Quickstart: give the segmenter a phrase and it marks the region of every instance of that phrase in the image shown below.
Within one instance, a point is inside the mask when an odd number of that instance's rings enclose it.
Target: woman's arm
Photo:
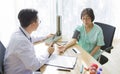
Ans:
[[[75,39],[73,38],[72,40],[67,43],[67,44],[63,46],[59,46],[58,49],[59,47],[59,51],[60,53],[66,51],[67,49],[68,48],[75,44],[76,44],[77,39]]]
[[[93,56],[100,48],[102,46],[96,46],[92,51],[90,54]]]
[[[72,37],[71,41],[69,41],[65,46],[64,44],[65,50],[70,47],[74,45],[75,43],[76,45],[77,39],[73,38]]]

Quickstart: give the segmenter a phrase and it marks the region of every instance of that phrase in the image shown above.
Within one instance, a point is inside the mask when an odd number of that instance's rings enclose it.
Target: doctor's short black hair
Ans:
[[[19,12],[18,17],[19,21],[21,26],[24,28],[28,27],[30,24],[36,21],[37,21],[38,18],[37,13],[39,12],[34,9],[23,9]]]
[[[84,15],[88,15],[91,19],[92,23],[94,21],[95,17],[94,13],[92,9],[93,8],[85,8],[81,13],[81,20]]]

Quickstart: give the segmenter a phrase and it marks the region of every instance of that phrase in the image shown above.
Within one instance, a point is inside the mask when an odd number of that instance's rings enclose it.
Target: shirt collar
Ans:
[[[30,35],[24,28],[20,27],[28,39],[32,38],[31,37]]]

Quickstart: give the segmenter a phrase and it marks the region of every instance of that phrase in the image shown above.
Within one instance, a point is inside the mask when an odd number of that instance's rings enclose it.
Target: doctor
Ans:
[[[50,55],[54,52],[54,48],[50,46],[49,45],[48,50],[45,55],[44,55],[40,57],[36,57],[34,49],[34,46],[32,42],[33,41],[35,40],[32,40],[30,34],[37,29],[37,28],[39,24],[39,20],[37,14],[38,12],[36,10],[32,9],[23,9],[19,12],[18,17],[21,27],[19,27],[18,31],[13,34],[10,41],[5,54],[4,63],[4,70],[5,74],[32,74],[42,66],[46,63],[49,57],[49,55]]]

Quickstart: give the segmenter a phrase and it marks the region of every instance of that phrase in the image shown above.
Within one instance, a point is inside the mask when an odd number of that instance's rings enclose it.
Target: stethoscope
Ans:
[[[29,39],[27,36],[21,28],[19,27],[20,30],[29,41],[32,42],[31,36]]]

